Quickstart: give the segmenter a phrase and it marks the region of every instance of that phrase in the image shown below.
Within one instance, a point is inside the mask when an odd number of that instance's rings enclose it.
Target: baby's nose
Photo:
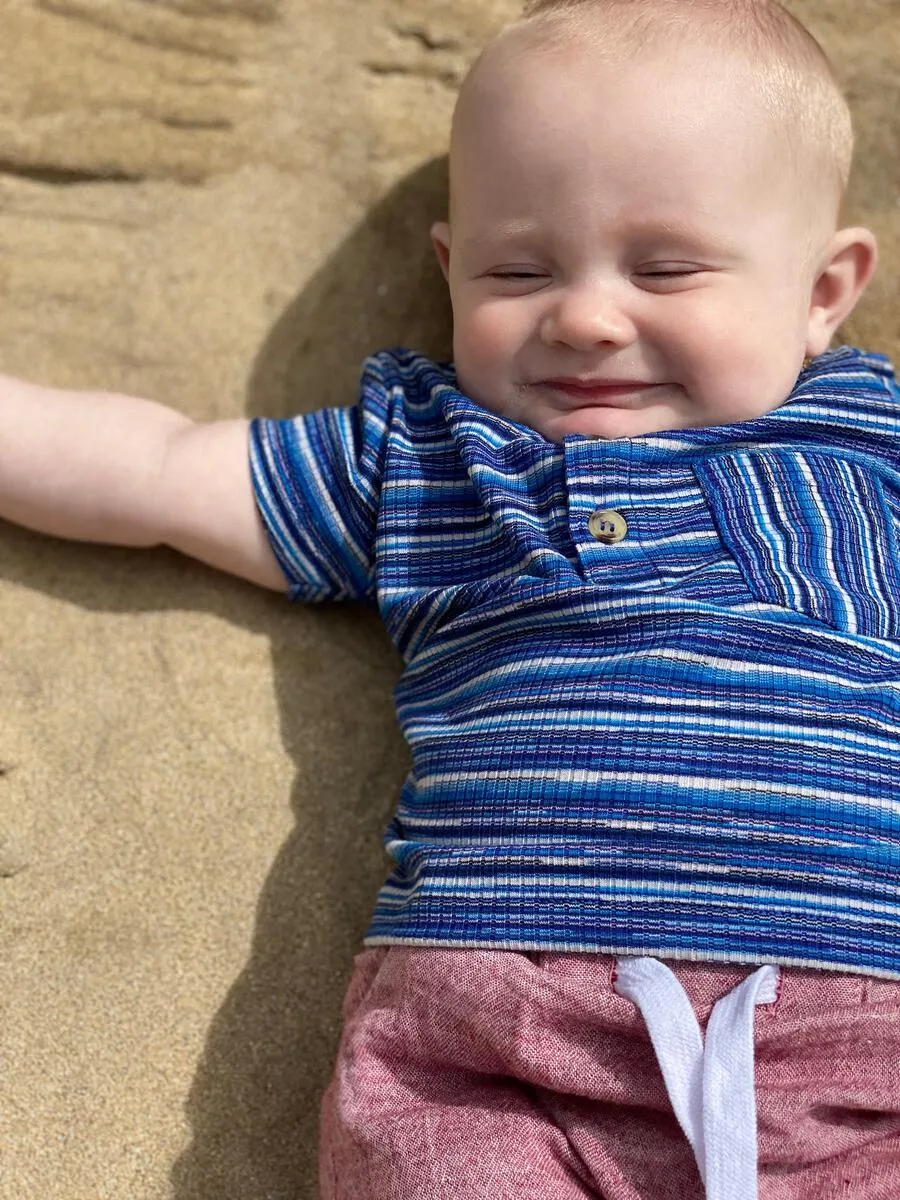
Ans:
[[[593,283],[565,289],[554,298],[555,302],[545,315],[541,329],[542,338],[547,344],[560,343],[575,349],[589,349],[603,343],[625,345],[635,340],[636,334],[635,326],[614,286]]]

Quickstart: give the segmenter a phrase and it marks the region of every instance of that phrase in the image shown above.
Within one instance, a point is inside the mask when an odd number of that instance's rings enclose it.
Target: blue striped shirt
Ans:
[[[456,388],[453,370],[406,351],[383,352],[366,361],[359,404],[251,426],[251,459],[258,505],[294,599],[356,598],[376,605],[406,664],[396,695],[398,719],[412,751],[412,768],[386,838],[394,868],[380,893],[366,941],[609,952],[750,962],[768,961],[900,975],[900,393],[887,360],[844,347],[810,363],[783,407],[752,421],[606,441],[575,435],[558,444],[474,404]],[[594,538],[588,520],[598,509],[614,509],[627,521],[627,536],[611,545]]]

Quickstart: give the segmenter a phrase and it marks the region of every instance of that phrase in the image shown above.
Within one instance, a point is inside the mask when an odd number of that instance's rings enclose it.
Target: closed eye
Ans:
[[[667,292],[676,292],[690,288],[710,272],[710,268],[699,264],[654,264],[636,269],[633,277],[637,285],[647,290]]]
[[[639,277],[646,278],[679,278],[701,273],[706,268],[693,266],[671,266],[644,268],[636,272]]]

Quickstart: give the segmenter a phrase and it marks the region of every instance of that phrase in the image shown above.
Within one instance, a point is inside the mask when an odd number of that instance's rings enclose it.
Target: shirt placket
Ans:
[[[641,504],[633,489],[632,443],[579,439],[567,441],[565,448],[565,460],[570,533],[584,578],[618,587],[637,587],[658,586],[657,570],[641,545]]]
[[[584,578],[616,588],[650,590],[677,587],[680,580],[726,555],[707,501],[692,468],[690,448],[677,452],[648,438],[631,441],[573,440],[566,445],[566,468],[570,530]]]

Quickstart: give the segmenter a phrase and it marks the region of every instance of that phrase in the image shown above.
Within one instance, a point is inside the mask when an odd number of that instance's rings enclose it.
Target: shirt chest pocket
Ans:
[[[722,541],[735,559],[752,593],[761,600],[803,613],[842,631],[883,639],[900,638],[900,561],[898,557],[898,525],[900,521],[900,493],[892,474],[859,460],[827,453],[774,449],[735,452],[703,460],[693,467]]]

